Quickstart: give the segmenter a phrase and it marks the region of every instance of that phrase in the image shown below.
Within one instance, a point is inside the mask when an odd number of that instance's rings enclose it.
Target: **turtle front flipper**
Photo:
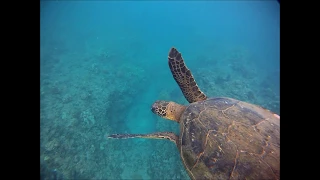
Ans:
[[[201,91],[195,81],[193,76],[190,71],[187,67],[180,53],[173,47],[172,49],[171,47],[168,57],[168,61],[171,72],[175,80],[179,86],[185,97],[189,103],[197,102],[199,101],[206,100],[207,98],[205,94]]]
[[[177,145],[178,137],[178,136],[171,132],[155,132],[157,133],[143,134],[113,134],[106,137],[109,138],[121,139],[134,138],[142,138],[159,139],[167,139],[173,142]]]

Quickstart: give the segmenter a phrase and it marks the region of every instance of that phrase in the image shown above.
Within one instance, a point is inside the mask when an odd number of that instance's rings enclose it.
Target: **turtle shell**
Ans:
[[[221,97],[219,98],[212,98],[199,102],[191,103],[182,114],[180,120],[180,135],[178,145],[182,160],[189,174],[192,179],[280,179],[280,117],[265,109],[255,105],[230,98]]]

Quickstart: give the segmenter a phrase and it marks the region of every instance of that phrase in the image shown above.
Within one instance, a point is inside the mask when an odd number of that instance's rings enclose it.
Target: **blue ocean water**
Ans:
[[[40,154],[40,173],[42,179],[189,179],[181,161],[176,147],[172,142],[164,140],[138,139],[117,140],[104,138],[106,134],[119,133],[148,133],[160,131],[171,131],[179,134],[179,124],[158,117],[150,111],[150,107],[156,99],[169,100],[188,105],[172,76],[168,67],[167,58],[169,49],[174,46],[179,50],[201,89],[210,97],[225,96],[257,104],[280,114],[280,24],[279,5],[277,1],[144,1],[41,1],[40,6]]]

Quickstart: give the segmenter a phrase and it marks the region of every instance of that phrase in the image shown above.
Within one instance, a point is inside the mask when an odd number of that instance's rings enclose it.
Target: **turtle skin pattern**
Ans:
[[[200,101],[207,99],[206,95],[202,92],[195,81],[195,80],[191,72],[186,65],[184,61],[180,52],[178,52],[176,48],[171,48],[168,57],[168,62],[170,70],[176,82],[179,86],[184,96],[189,103]]]

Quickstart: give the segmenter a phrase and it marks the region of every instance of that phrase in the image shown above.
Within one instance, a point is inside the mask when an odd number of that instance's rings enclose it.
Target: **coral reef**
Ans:
[[[117,124],[125,129],[125,124],[118,124],[124,119],[121,115],[132,102],[130,96],[134,96],[141,90],[136,85],[145,81],[144,70],[130,63],[123,63],[120,67],[115,67],[110,63],[104,63],[114,56],[108,55],[96,54],[78,57],[78,55],[67,51],[53,51],[41,56],[40,104],[40,152],[41,174],[41,179],[104,179],[108,178],[113,179],[121,179],[121,173],[125,167],[112,162],[119,157],[115,156],[111,156],[115,148],[120,146],[118,142],[111,143],[104,138],[105,132],[111,132],[112,124]],[[79,59],[83,60],[79,65]]]
[[[93,125],[95,124],[95,120],[94,115],[89,111],[91,110],[86,110],[82,112],[81,112],[80,116],[83,121],[84,121],[86,125]]]
[[[40,174],[42,180],[53,179],[189,179],[181,161],[177,148],[172,142],[163,140],[130,139],[124,140],[106,139],[105,136],[112,133],[130,133],[134,132],[145,133],[160,131],[171,131],[179,135],[179,124],[166,120],[155,115],[149,109],[152,103],[158,99],[174,101],[181,104],[188,104],[180,90],[167,69],[162,72],[154,72],[154,62],[144,60],[139,62],[131,61],[139,58],[138,51],[144,52],[144,48],[137,47],[135,52],[131,52],[132,56],[123,53],[126,51],[108,47],[92,48],[89,42],[84,45],[85,52],[76,52],[61,41],[57,42],[48,43],[41,49],[40,108]],[[257,67],[250,65],[248,53],[241,50],[236,50],[221,57],[195,56],[199,62],[203,59],[206,65],[198,66],[196,61],[189,65],[200,88],[209,96],[226,96],[258,104],[279,113],[279,95],[273,85],[275,77],[266,75],[262,76],[256,71]],[[61,50],[54,49],[57,44],[61,44]],[[144,53],[140,58],[146,58]]]

